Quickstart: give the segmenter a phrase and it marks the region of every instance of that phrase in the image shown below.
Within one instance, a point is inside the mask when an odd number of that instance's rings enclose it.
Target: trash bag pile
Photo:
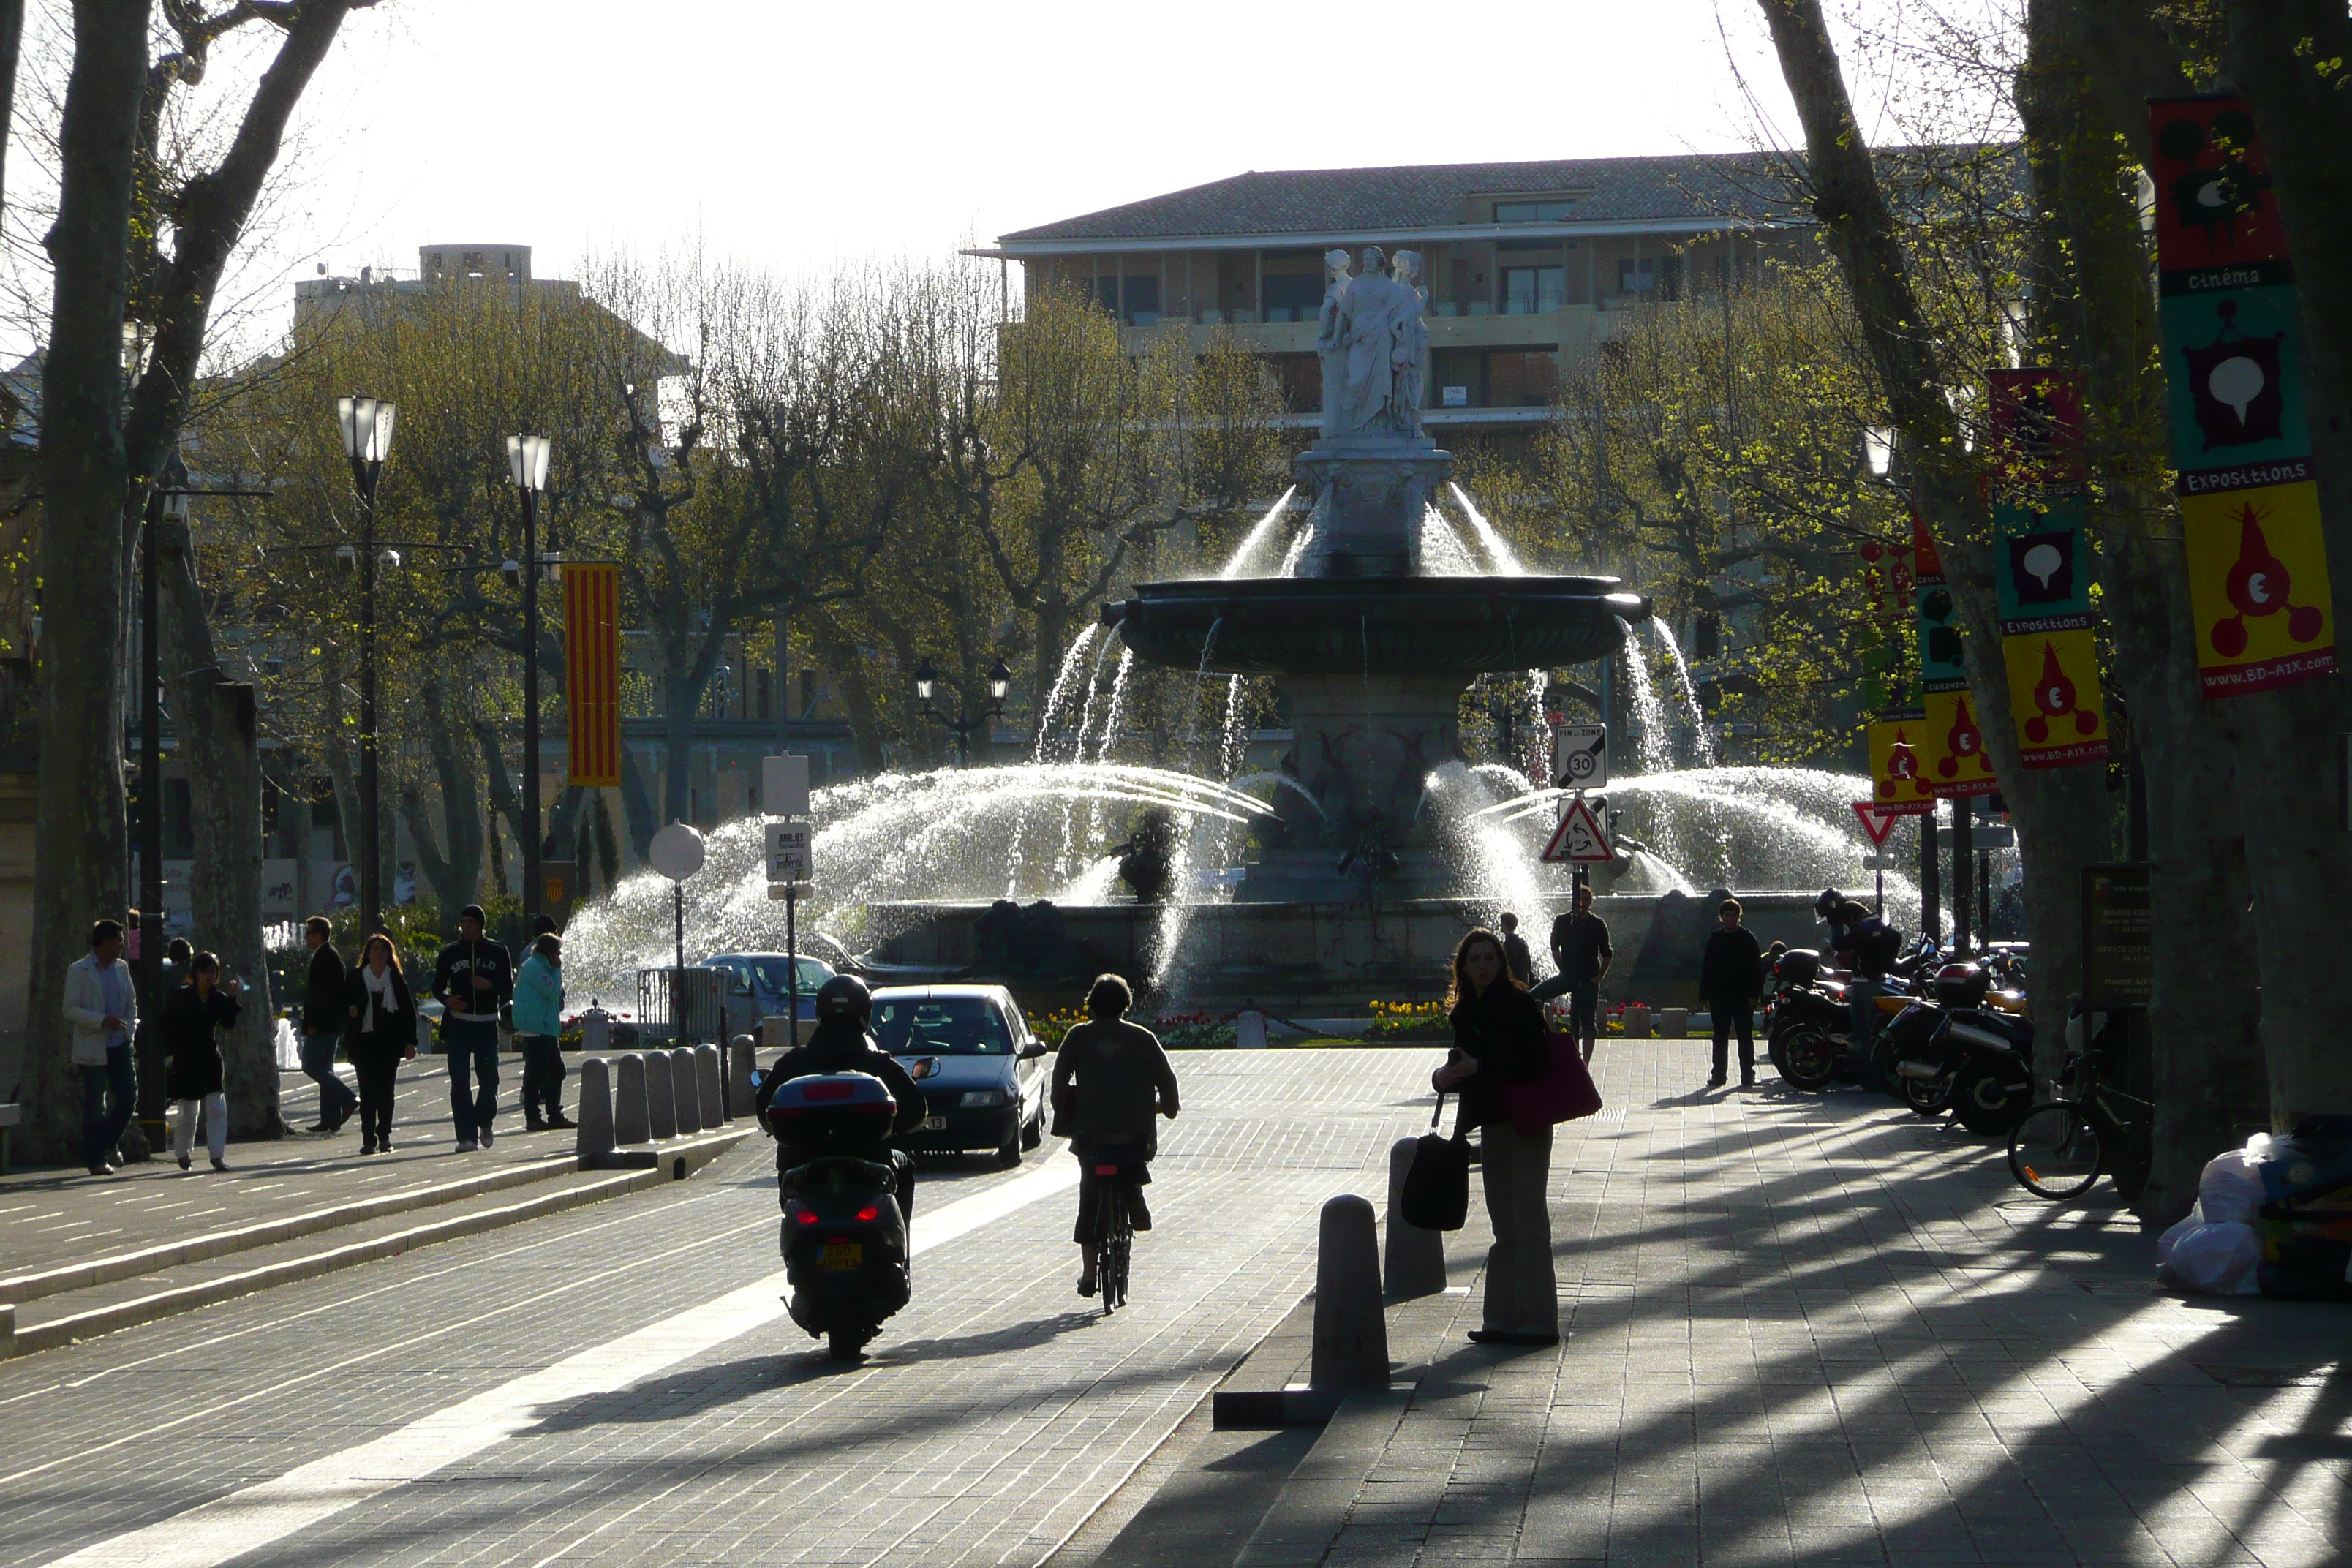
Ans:
[[[2189,1215],[2158,1239],[2158,1281],[2200,1293],[2352,1300],[2352,1115],[2307,1118],[2283,1139],[2257,1133],[2242,1149],[2229,1151],[2208,1163],[2200,1177],[2199,1197]]]

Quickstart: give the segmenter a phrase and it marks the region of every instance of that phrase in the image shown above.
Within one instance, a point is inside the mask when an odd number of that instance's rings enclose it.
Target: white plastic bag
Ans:
[[[2199,1197],[2189,1215],[2159,1237],[2158,1277],[2160,1283],[2192,1291],[2228,1295],[2259,1294],[2255,1273],[2261,1259],[2261,1240],[2252,1224],[2264,1195],[2258,1167],[2269,1140],[2260,1133],[2243,1149],[2229,1151],[2210,1160],[2200,1174]]]

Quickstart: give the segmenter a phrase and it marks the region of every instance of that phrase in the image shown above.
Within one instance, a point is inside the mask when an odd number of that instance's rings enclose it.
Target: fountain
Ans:
[[[1559,793],[1465,754],[1457,715],[1465,688],[1484,674],[1526,675],[1535,718],[1551,670],[1625,657],[1643,772],[1610,791],[1633,847],[1596,879],[1622,954],[1614,994],[1666,1003],[1695,980],[1696,947],[1713,919],[1708,887],[1780,888],[1747,898],[1759,934],[1811,941],[1810,897],[1825,882],[1864,887],[1864,843],[1846,804],[1868,793],[1862,780],[1805,770],[1717,768],[1687,668],[1647,600],[1611,578],[1530,573],[1466,494],[1418,416],[1427,343],[1410,251],[1390,269],[1368,248],[1358,266],[1333,251],[1320,332],[1326,411],[1319,439],[1295,460],[1297,483],[1259,518],[1217,576],[1138,584],[1076,638],[1042,703],[1033,759],[1022,764],[877,777],[816,793],[817,895],[803,905],[813,952],[858,962],[881,980],[984,976],[1012,980],[1033,1006],[1064,1005],[1096,970],[1116,969],[1152,988],[1163,1005],[1226,1011],[1249,997],[1289,1014],[1360,1013],[1366,1002],[1441,994],[1449,953],[1464,928],[1514,908],[1538,940],[1569,891],[1568,868],[1539,863]],[[779,923],[761,880],[757,821],[719,831],[703,888],[688,887],[689,920],[711,947],[775,947]],[[575,921],[566,958],[574,990],[613,987],[634,963],[662,962],[667,908],[631,880]],[[1124,765],[1112,760],[1131,664],[1139,660],[1192,676],[1181,750],[1192,773]],[[1270,679],[1287,714],[1292,743],[1276,769],[1240,777],[1244,685]],[[1667,691],[1688,711],[1696,768],[1675,772]],[[1633,628],[1648,625],[1673,678],[1654,680]],[[1890,913],[1916,921],[1916,890],[1890,877]],[[1150,904],[1113,891],[1148,863]],[[1280,542],[1307,496],[1305,523]]]

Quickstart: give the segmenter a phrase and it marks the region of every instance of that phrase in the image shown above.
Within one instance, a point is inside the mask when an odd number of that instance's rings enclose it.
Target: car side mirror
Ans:
[[[1048,1055],[1047,1047],[1040,1043],[1033,1042],[1020,1049],[1019,1058],[1024,1060],[1035,1059]]]

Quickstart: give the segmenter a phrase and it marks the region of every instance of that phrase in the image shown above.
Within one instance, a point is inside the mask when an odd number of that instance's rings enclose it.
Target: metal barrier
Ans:
[[[685,967],[639,970],[637,976],[638,1026],[646,1044],[686,1045],[722,1043],[728,1037],[728,973],[718,968]],[[750,1021],[746,1016],[732,1020],[739,1026]],[[746,1003],[738,1010],[748,1012],[751,1005]]]

